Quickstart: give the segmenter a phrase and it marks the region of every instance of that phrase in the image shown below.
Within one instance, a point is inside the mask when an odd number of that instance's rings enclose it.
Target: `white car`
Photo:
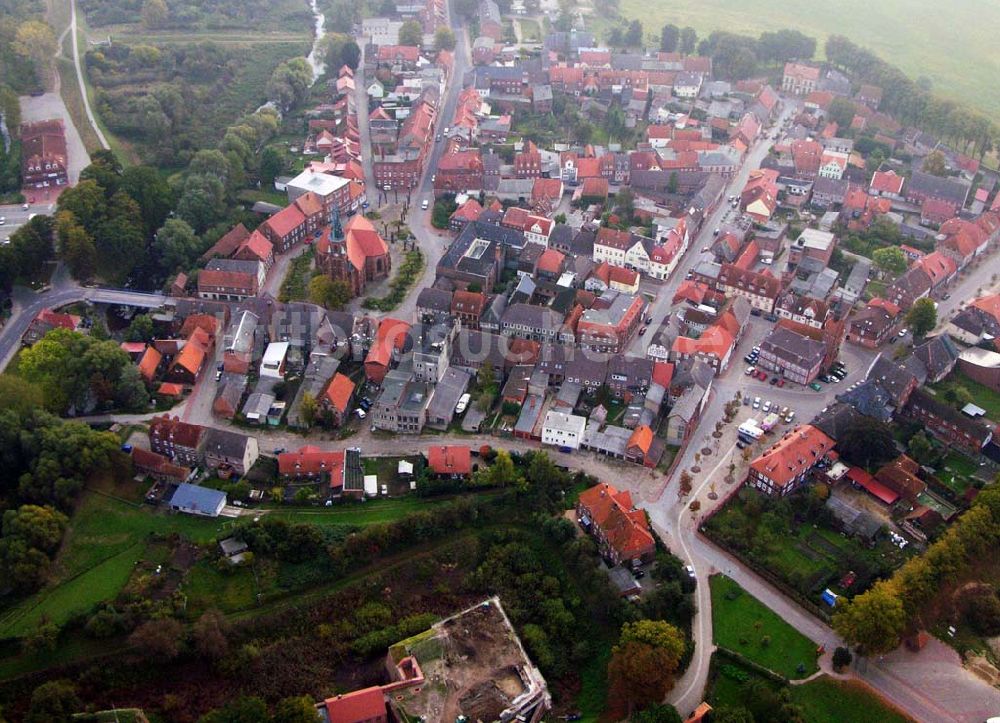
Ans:
[[[685,568],[684,568],[689,577],[693,578],[696,576],[694,568],[690,565],[686,565]]]
[[[6,221],[5,217],[1,216],[0,217],[0,225],[4,225],[6,222]]]
[[[898,334],[899,337],[902,338],[906,336],[908,332],[908,330],[904,328]]]
[[[362,409],[358,407],[355,411],[355,412],[358,417],[358,418],[363,420],[367,416],[366,412]]]
[[[772,405],[770,400],[766,400],[768,401],[765,401],[762,408],[765,413],[769,412],[771,408]]]
[[[456,406],[455,411],[456,414],[463,414],[466,410],[471,399],[471,395],[468,393],[464,393],[460,398]]]
[[[759,409],[761,405],[761,401],[759,396],[755,397],[752,406],[754,410]]]
[[[421,205],[421,209],[426,211],[429,207],[429,201],[425,199],[425,200],[422,201]]]
[[[754,366],[748,366],[745,373],[747,376],[751,376],[756,370],[756,367]]]

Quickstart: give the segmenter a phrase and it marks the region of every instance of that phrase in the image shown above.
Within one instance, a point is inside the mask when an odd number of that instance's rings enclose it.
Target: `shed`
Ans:
[[[413,463],[405,460],[400,460],[397,469],[397,475],[401,478],[408,477],[412,477],[414,472],[414,467]]]
[[[377,475],[364,475],[364,495],[371,497],[377,496],[378,492],[378,480]]]
[[[837,600],[839,596],[828,588],[823,591],[821,597],[822,601],[826,604],[831,607],[835,607]]]

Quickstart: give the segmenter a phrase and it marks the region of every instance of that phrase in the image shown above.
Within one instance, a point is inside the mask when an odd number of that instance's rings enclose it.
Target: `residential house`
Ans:
[[[945,402],[938,399],[922,389],[918,389],[911,394],[905,410],[905,415],[923,425],[924,429],[947,445],[953,445],[970,454],[978,455],[984,446],[992,439],[993,433],[992,427],[979,420],[968,417]]]
[[[878,348],[895,335],[902,313],[900,307],[877,296],[870,301],[865,307],[851,318],[848,328],[847,341],[872,349]]]
[[[623,294],[615,294],[609,306],[595,307],[584,311],[577,324],[577,337],[580,345],[601,351],[617,352],[623,349],[642,321],[646,303],[642,297]]]
[[[816,467],[824,462],[834,446],[834,441],[819,429],[810,425],[800,425],[789,431],[777,442],[761,455],[752,461],[746,483],[764,493],[770,495],[784,496],[792,492],[808,479],[810,472]]]
[[[768,313],[772,312],[781,290],[781,284],[779,280],[766,271],[760,273],[749,270],[744,270],[733,264],[722,264],[717,281],[718,287],[728,296],[737,296],[745,298],[753,308],[757,308]]]
[[[472,472],[471,449],[468,445],[460,445],[440,446],[436,445],[428,448],[427,453],[427,466],[429,473],[440,479],[464,479],[470,476]]]
[[[827,349],[823,343],[797,333],[778,324],[768,334],[760,344],[760,353],[757,366],[768,371],[779,373],[785,378],[803,385],[812,382],[818,375],[825,359]]]
[[[235,432],[214,428],[208,428],[205,433],[205,439],[203,449],[205,464],[211,470],[220,470],[224,473],[228,472],[241,476],[245,475],[253,466],[259,457],[259,449],[256,437],[245,435]]]
[[[382,382],[382,391],[371,410],[370,415],[372,426],[378,429],[399,434],[420,434],[426,422],[426,413],[432,389],[429,384],[413,380],[410,372],[397,369],[387,373]]]
[[[64,123],[62,119],[53,119],[23,123],[20,128],[21,152],[21,173],[22,183],[25,188],[57,188],[65,185],[69,182],[68,171],[69,167]]]
[[[919,345],[915,346],[913,350],[913,356],[922,363],[926,371],[926,383],[936,383],[941,381],[953,371],[960,355],[959,351],[950,337],[946,333],[929,338]]]
[[[192,484],[180,483],[170,498],[169,506],[172,510],[207,517],[218,517],[225,507],[226,501],[226,494],[220,491]]]
[[[391,366],[398,361],[399,356],[404,350],[410,329],[410,325],[403,321],[387,317],[380,321],[376,335],[364,362],[365,373],[368,380],[378,384],[385,378]]]
[[[619,490],[611,484],[601,483],[579,494],[577,505],[578,520],[595,538],[601,553],[612,565],[648,562],[655,556],[655,543],[643,510],[635,508],[629,492]]]
[[[161,455],[180,465],[192,468],[199,465],[206,439],[206,427],[181,421],[179,417],[166,415],[152,418],[149,428],[150,451]]]
[[[355,391],[355,383],[343,373],[337,372],[329,382],[322,394],[320,401],[321,406],[329,416],[330,423],[334,426],[341,426],[346,420],[350,410]]]
[[[47,308],[39,311],[29,325],[22,338],[22,343],[26,346],[30,346],[40,340],[50,331],[57,329],[65,329],[71,331],[79,330],[82,320],[81,316],[65,313],[61,313]]]
[[[785,64],[782,83],[782,91],[798,95],[806,95],[816,90],[820,79],[820,72],[819,68],[796,62],[789,62]]]
[[[587,419],[584,417],[554,410],[549,410],[545,416],[541,439],[542,443],[555,446],[561,449],[579,449],[586,426]]]

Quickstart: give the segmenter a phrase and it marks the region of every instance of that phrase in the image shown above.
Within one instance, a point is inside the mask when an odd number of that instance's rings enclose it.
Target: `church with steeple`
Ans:
[[[378,233],[372,223],[362,214],[353,215],[346,226],[342,226],[339,213],[335,209],[331,225],[324,229],[315,244],[317,268],[335,280],[347,281],[355,297],[365,293],[367,283],[387,278],[391,270],[391,258],[387,243]]]

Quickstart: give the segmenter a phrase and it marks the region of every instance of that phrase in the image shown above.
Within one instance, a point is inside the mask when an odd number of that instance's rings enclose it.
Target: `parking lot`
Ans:
[[[37,214],[50,214],[54,212],[55,202],[39,204],[29,204],[26,210],[23,205],[0,205],[0,217],[3,221],[0,225],[0,242],[6,243],[14,232],[23,225],[33,216]]]

